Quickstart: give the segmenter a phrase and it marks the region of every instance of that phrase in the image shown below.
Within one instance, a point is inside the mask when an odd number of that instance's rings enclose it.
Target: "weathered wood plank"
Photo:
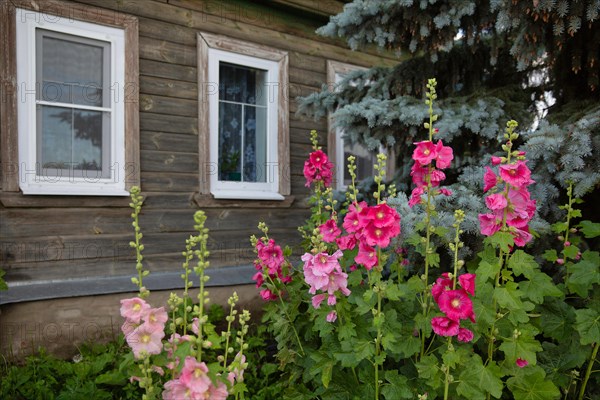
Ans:
[[[160,131],[174,133],[181,133],[198,135],[198,119],[189,117],[179,116],[169,116],[153,113],[140,112],[140,122],[141,130],[147,130]]]
[[[143,191],[154,191],[177,192],[183,192],[198,191],[199,184],[198,173],[191,174],[177,173],[142,172],[142,183],[141,187]]]
[[[183,45],[168,41],[145,37],[141,36],[139,42],[139,52],[140,58],[151,59],[149,60],[161,61],[188,66],[196,66],[196,52],[194,47]]]
[[[318,72],[309,70],[294,66],[289,68],[289,78],[291,84],[299,84],[316,88],[320,88],[322,84],[327,84],[327,77],[325,73]]]
[[[140,76],[140,94],[148,94],[165,96],[177,98],[192,99],[197,99],[198,88],[197,83],[193,83],[171,79],[161,78],[156,77]]]
[[[96,208],[105,207],[109,208],[114,207],[128,207],[130,200],[128,196],[119,197],[93,196],[26,196],[19,193],[9,193],[5,192],[0,194],[0,202],[4,207],[9,208],[49,207],[56,208],[85,207]]]
[[[141,111],[150,112],[161,114],[187,116],[193,117],[197,116],[197,109],[198,105],[197,101],[184,99],[145,94],[141,94],[140,97],[140,102],[139,107]]]
[[[343,11],[344,2],[336,0],[321,0],[317,2],[313,0],[271,0],[272,3],[281,4],[286,6],[299,8],[307,11],[313,13],[319,14],[325,16],[335,15]]]
[[[141,166],[143,171],[148,172],[169,172],[194,173],[198,171],[199,165],[198,157],[197,153],[187,153],[160,151],[146,150],[141,153]]]
[[[195,67],[184,66],[175,64],[145,59],[141,59],[139,72],[141,76],[146,76],[171,79],[171,80],[191,82],[196,83],[197,81],[197,71]]]
[[[188,152],[192,149],[196,149],[198,145],[198,137],[194,135],[161,132],[149,131],[141,131],[141,137],[140,146],[142,150],[154,150],[180,152]]]

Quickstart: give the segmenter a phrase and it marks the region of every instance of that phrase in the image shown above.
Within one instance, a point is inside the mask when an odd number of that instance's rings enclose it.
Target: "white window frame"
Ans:
[[[16,8],[16,48],[17,80],[20,86],[17,110],[18,128],[19,186],[24,194],[51,195],[92,195],[127,196],[126,180],[123,175],[126,168],[125,119],[125,29],[65,18],[48,19],[46,15],[29,10]],[[109,178],[64,176],[47,176],[40,173],[41,160],[37,160],[37,116],[36,107],[38,103],[35,92],[41,87],[36,82],[36,32],[37,28],[76,36],[86,39],[92,39],[110,43],[110,80],[109,84],[110,114],[110,139],[109,154],[103,153],[102,157],[109,157]]]
[[[290,192],[289,161],[289,116],[288,93],[288,53],[277,49],[216,34],[199,32],[197,36],[198,42],[199,124],[199,138],[200,194],[210,196],[216,199],[263,200],[283,201]],[[266,85],[267,105],[267,160],[265,170],[267,174],[266,182],[236,182],[219,180],[218,151],[219,71],[219,62],[224,62],[267,71]]]

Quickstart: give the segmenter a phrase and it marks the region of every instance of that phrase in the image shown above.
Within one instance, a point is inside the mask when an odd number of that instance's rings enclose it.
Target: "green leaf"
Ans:
[[[442,374],[438,366],[439,365],[439,361],[435,355],[431,354],[422,358],[419,362],[415,364],[418,370],[419,378],[426,380],[428,385],[434,389],[440,387],[442,383]]]
[[[564,342],[572,336],[573,332],[573,328],[575,321],[575,311],[573,307],[558,299],[550,299],[541,306],[540,311],[541,316],[540,321],[541,327],[545,336],[556,340],[559,342]]]
[[[385,290],[385,295],[389,300],[396,301],[400,300],[402,293],[397,284],[390,282],[387,286]]]
[[[585,220],[587,221],[581,221],[579,224],[580,229],[583,233],[586,238],[593,238],[599,236],[600,236],[600,223],[595,223]]]
[[[568,227],[568,226],[567,222],[558,222],[552,225],[552,229],[555,233],[559,233],[560,234],[565,232]]]
[[[521,293],[518,289],[517,283],[512,282],[508,282],[505,287],[496,287],[494,290],[494,297],[497,301],[499,306],[511,310],[519,309],[523,307],[523,304],[521,300]]]
[[[579,248],[578,247],[574,245],[569,245],[571,246],[565,246],[563,249],[563,253],[565,257],[566,258],[571,259],[575,259],[577,256],[579,252]]]
[[[596,342],[600,342],[600,315],[598,311],[593,309],[581,309],[575,311],[576,317],[575,329],[580,333],[580,343],[583,345],[591,344]]]
[[[547,261],[554,263],[558,258],[557,251],[553,249],[551,250],[546,250],[543,254],[543,258]]]
[[[335,362],[331,361],[327,363],[327,364],[323,366],[322,371],[322,376],[321,380],[325,388],[328,388],[329,384],[331,380],[334,363]]]
[[[514,364],[518,358],[524,359],[532,365],[536,365],[536,353],[542,350],[541,344],[535,339],[535,335],[538,333],[534,328],[529,325],[529,327],[525,326],[520,328],[520,333],[517,337],[513,336],[504,339],[503,343],[499,347],[499,349],[504,352],[506,360],[509,364]]]
[[[467,364],[468,366],[460,375],[460,381],[456,389],[458,394],[469,400],[474,400],[485,399],[488,392],[495,398],[500,398],[502,395],[503,384],[501,379],[503,375],[500,369],[495,362],[491,362],[486,366],[484,366],[480,356],[475,354]]]
[[[587,297],[589,291],[594,284],[600,284],[600,257],[597,252],[586,251],[582,256],[582,260],[577,263],[568,265],[567,269],[569,273],[569,277],[566,282],[567,286],[571,292],[577,293],[580,297]]]
[[[525,372],[507,380],[507,386],[514,396],[514,400],[553,400],[560,397],[560,392],[556,386],[550,381],[545,380],[545,374],[542,368],[534,368],[529,372]]]
[[[524,275],[526,278],[531,279],[539,267],[533,256],[526,253],[522,250],[516,250],[509,259],[508,263],[508,267],[514,272],[516,276]]]
[[[404,376],[399,375],[397,370],[390,370],[385,372],[385,378],[388,383],[384,383],[381,391],[383,395],[386,400],[407,399],[412,399],[413,395],[408,384],[408,378]]]
[[[503,252],[507,253],[510,251],[510,247],[514,246],[514,240],[513,235],[507,232],[498,231],[491,236],[485,239],[485,242],[491,244],[495,247],[499,247]]]
[[[519,282],[519,287],[524,294],[524,296],[528,298],[535,303],[540,304],[544,302],[544,296],[560,297],[563,293],[558,289],[549,276],[542,272],[536,272],[527,278],[530,280]]]

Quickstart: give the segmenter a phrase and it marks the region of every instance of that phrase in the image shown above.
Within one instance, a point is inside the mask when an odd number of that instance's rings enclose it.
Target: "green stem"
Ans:
[[[377,329],[376,348],[376,357],[374,365],[375,367],[375,400],[379,400],[379,392],[380,388],[379,379],[379,363],[378,359],[380,355],[381,351],[381,327],[379,324]],[[382,296],[380,289],[377,294],[378,294],[377,314],[378,316],[381,314],[381,310]]]
[[[586,388],[586,386],[591,375],[593,366],[596,360],[596,359],[600,345],[599,343],[594,343],[594,346],[586,372],[579,394],[578,400],[583,400]]]

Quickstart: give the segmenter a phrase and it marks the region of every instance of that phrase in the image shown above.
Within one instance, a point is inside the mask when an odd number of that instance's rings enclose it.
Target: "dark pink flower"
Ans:
[[[323,224],[319,226],[319,230],[322,236],[324,241],[328,243],[333,243],[336,239],[341,233],[341,231],[338,227],[336,221],[332,219],[330,219]]]
[[[256,281],[256,286],[257,288],[262,286],[264,282],[264,280],[263,273],[259,271],[260,272],[257,272],[253,275],[252,280]]]
[[[412,158],[420,164],[423,165],[429,165],[437,156],[437,149],[433,142],[429,141],[424,141],[415,143],[417,147],[414,150]]]
[[[464,290],[460,289],[461,290],[445,290],[438,296],[438,305],[441,311],[450,319],[457,321],[464,319],[470,319],[473,315],[473,308],[472,301]]]
[[[356,263],[361,264],[365,266],[368,271],[377,263],[377,254],[376,250],[372,247],[363,242],[359,242],[359,251],[357,255],[354,259]]]
[[[436,150],[437,154],[436,158],[436,164],[437,168],[444,169],[449,167],[451,162],[453,159],[453,152],[452,148],[447,146],[443,146],[442,140],[439,140],[436,146]]]
[[[502,218],[493,214],[480,214],[479,217],[480,226],[480,230],[483,235],[490,236],[499,231],[502,226]]]
[[[498,179],[497,175],[488,167],[487,166],[484,175],[484,189],[483,187],[484,192],[486,192],[495,186],[496,186]]]
[[[415,205],[421,203],[421,197],[424,193],[424,189],[421,185],[421,187],[417,187],[413,189],[411,195],[410,199],[408,203],[411,208]]]
[[[452,191],[446,188],[440,188],[439,191],[442,195],[446,196],[450,196],[452,195]]]
[[[372,224],[377,227],[387,227],[394,224],[398,223],[400,219],[398,214],[396,210],[390,207],[386,203],[383,203],[373,206],[368,209],[368,216]]]
[[[467,273],[466,274],[460,275],[458,278],[459,285],[460,285],[462,289],[463,289],[472,296],[474,296],[475,292],[475,282],[476,274]]]
[[[517,188],[528,185],[532,182],[530,176],[530,170],[526,165],[524,161],[517,161],[516,163],[510,164],[501,165],[499,168],[499,174],[502,179],[507,183]]]
[[[517,358],[516,363],[516,365],[520,368],[522,368],[528,365],[529,364],[527,360],[521,358]]]
[[[501,164],[502,160],[502,158],[501,157],[493,156],[491,158],[492,165],[497,165]]]
[[[448,278],[448,273],[444,273],[441,277],[436,280],[431,289],[434,300],[437,303],[440,295],[443,291],[451,289],[453,285],[453,280]]]
[[[316,168],[321,168],[328,163],[328,158],[326,154],[321,150],[316,150],[309,155],[309,162]]]
[[[524,227],[523,229],[515,228],[511,228],[510,232],[512,233],[514,240],[514,244],[517,246],[522,247],[532,240],[533,236],[529,233],[528,228],[529,227]]]
[[[263,300],[268,301],[276,300],[277,299],[277,295],[273,293],[268,289],[264,289],[260,291],[260,295]]]
[[[485,198],[486,206],[491,210],[502,210],[508,206],[508,203],[506,199],[502,193],[497,193],[488,196]]]
[[[459,328],[457,339],[462,342],[466,343],[472,341],[474,336],[473,332],[471,330],[464,328]]]
[[[440,182],[444,180],[446,178],[445,174],[441,171],[436,169],[432,169],[430,176],[430,182],[433,188],[439,186]]]
[[[270,239],[266,245],[258,245],[261,241],[257,242],[257,250],[258,256],[263,265],[268,268],[269,275],[276,276],[280,270],[282,265],[284,261],[283,253],[281,247],[275,244],[275,240]]]
[[[357,238],[353,235],[345,235],[347,236],[343,236],[336,238],[336,245],[337,243],[339,249],[342,250],[351,250],[355,248],[357,243]]]
[[[332,170],[333,166],[329,161],[326,154],[319,150],[318,150],[310,154],[309,158],[305,162],[303,171],[306,181],[305,187],[310,187],[311,183],[315,181],[320,181],[324,183],[325,187],[330,187],[333,175]]]
[[[357,204],[358,205],[352,204],[349,206],[349,210],[345,217],[342,225],[348,233],[353,233],[357,232],[361,230],[363,226],[361,222],[360,214],[365,212],[368,208],[367,203],[363,201]]]
[[[456,336],[459,332],[459,323],[446,317],[435,317],[431,319],[431,323],[433,330],[437,335],[447,337],[452,336]]]
[[[426,186],[427,182],[426,181],[426,176],[428,172],[428,167],[426,166],[422,166],[417,162],[412,165],[410,176],[411,175],[413,183],[418,187],[422,186]]]

